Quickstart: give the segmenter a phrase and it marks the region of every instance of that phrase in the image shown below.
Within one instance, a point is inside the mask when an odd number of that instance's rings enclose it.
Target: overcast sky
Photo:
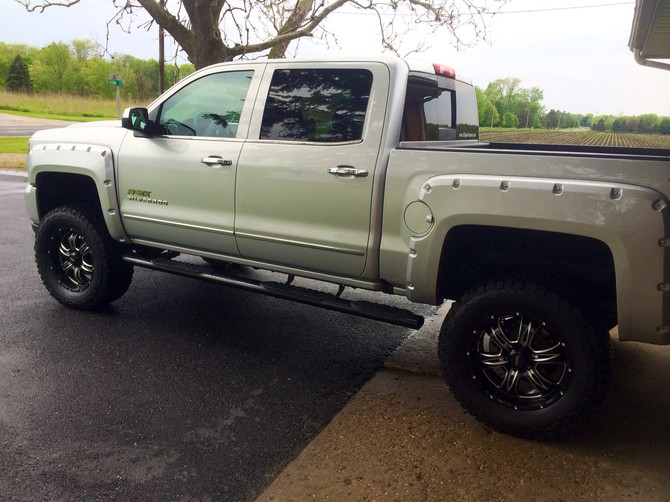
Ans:
[[[407,53],[418,39],[431,49],[413,57],[449,65],[481,87],[498,78],[519,77],[524,87],[540,87],[544,92],[544,107],[576,113],[637,115],[649,112],[670,116],[670,71],[642,67],[636,63],[628,47],[628,42],[634,10],[634,1],[610,0],[511,0],[504,8],[506,12],[488,20],[490,44],[481,42],[473,48],[457,51],[452,47],[448,35],[439,33],[428,36],[417,29],[400,49]],[[0,41],[41,47],[53,41],[69,42],[73,39],[92,39],[104,44],[106,23],[114,11],[111,0],[84,0],[70,9],[53,7],[42,13],[28,13],[13,0],[0,0]],[[380,53],[380,45],[374,33],[376,24],[375,17],[352,13],[353,9],[347,8],[341,13],[332,15],[329,22],[332,30],[337,32],[341,48],[300,42],[297,56],[342,55],[374,55]],[[145,59],[157,57],[157,29],[148,32],[135,28],[131,35],[113,30],[110,46],[112,52],[121,52]]]

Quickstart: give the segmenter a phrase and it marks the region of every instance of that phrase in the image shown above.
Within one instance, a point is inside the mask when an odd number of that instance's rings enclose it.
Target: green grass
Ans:
[[[5,113],[14,115],[38,118],[84,122],[88,122],[113,119],[117,117],[86,117],[80,116],[52,114],[53,113],[34,112],[9,109],[0,107],[0,113]]]
[[[116,103],[114,99],[100,99],[72,96],[60,94],[43,95],[11,93],[0,88],[0,113],[4,113],[39,118],[55,119],[77,121],[94,121],[116,119]],[[28,141],[28,137],[0,137],[0,170],[25,170]],[[132,105],[122,100],[121,109]]]
[[[28,152],[28,136],[12,136],[10,137],[0,137],[0,170],[13,170],[24,171],[26,164],[26,156]]]
[[[0,137],[0,153],[13,154],[28,154],[28,141],[29,137],[25,136],[11,136],[9,137]]]
[[[44,118],[85,121],[116,119],[116,104],[114,99],[103,99],[57,94],[33,94],[13,93],[0,89],[0,112],[10,113],[20,115]],[[121,110],[132,105],[122,99]]]

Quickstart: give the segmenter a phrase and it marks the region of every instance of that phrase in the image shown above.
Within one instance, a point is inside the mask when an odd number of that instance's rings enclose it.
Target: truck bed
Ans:
[[[491,153],[496,152],[504,153],[561,156],[580,156],[606,158],[611,158],[670,161],[670,149],[664,149],[596,146],[578,145],[506,143],[461,142],[457,143],[451,142],[404,142],[400,144],[400,149],[411,149],[475,151]]]

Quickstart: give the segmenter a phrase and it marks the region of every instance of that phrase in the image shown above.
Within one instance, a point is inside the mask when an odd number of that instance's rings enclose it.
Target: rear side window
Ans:
[[[348,142],[361,140],[373,79],[370,71],[362,69],[285,69],[274,72],[263,116],[260,138],[265,139],[310,142]]]
[[[454,79],[441,76],[423,75],[416,75],[409,78],[401,134],[401,141],[440,141],[478,139],[478,119],[476,99],[472,86]]]

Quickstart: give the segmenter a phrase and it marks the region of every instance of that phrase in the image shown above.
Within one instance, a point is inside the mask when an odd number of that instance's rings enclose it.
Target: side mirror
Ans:
[[[152,123],[149,119],[148,110],[145,108],[128,108],[124,110],[122,118],[122,127],[131,130],[136,131],[144,135],[151,136],[152,132]]]

